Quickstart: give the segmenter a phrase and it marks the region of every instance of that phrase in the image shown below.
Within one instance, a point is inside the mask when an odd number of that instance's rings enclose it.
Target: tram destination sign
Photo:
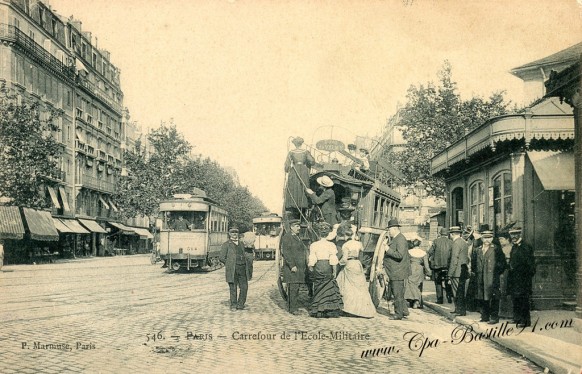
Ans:
[[[340,151],[345,149],[345,147],[344,143],[338,140],[330,139],[324,139],[326,140],[321,140],[316,143],[316,147],[318,150],[331,152],[336,151]]]

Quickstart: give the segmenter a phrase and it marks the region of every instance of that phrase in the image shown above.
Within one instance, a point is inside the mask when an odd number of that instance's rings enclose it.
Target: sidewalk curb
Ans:
[[[559,374],[567,374],[580,373],[581,369],[559,360],[554,361],[549,359],[544,355],[526,348],[532,346],[520,344],[519,338],[499,337],[487,339],[495,343],[520,355],[526,358],[542,368],[548,370],[552,373]],[[473,316],[465,316],[461,317],[451,314],[448,309],[438,304],[428,301],[424,301],[424,305],[434,311],[455,323],[467,326],[471,325],[476,333],[482,333],[486,331],[486,328],[483,328],[482,323],[479,323],[472,319]],[[544,337],[547,341],[549,339],[554,340],[555,339]],[[547,345],[551,345],[550,341]]]

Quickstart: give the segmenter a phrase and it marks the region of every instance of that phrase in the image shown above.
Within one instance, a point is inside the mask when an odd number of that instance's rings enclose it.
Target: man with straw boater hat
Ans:
[[[323,190],[319,196],[312,190],[307,187],[306,191],[312,202],[318,206],[321,211],[324,221],[332,226],[337,223],[337,214],[336,209],[335,194],[332,188],[334,183],[330,177],[326,175],[324,175],[317,178],[316,180]]]
[[[385,251],[383,264],[389,279],[390,288],[394,298],[394,303],[395,315],[390,319],[400,320],[409,315],[408,309],[404,297],[404,283],[412,273],[407,240],[400,231],[400,226],[397,219],[391,219],[388,223],[388,230],[389,234],[392,239],[388,247]]]
[[[461,238],[462,229],[458,226],[454,226],[449,229],[452,241],[453,241],[451,251],[451,259],[448,272],[454,299],[455,309],[452,313],[461,316],[466,316],[465,293],[465,282],[469,276],[468,266],[469,262],[468,251],[468,244]]]

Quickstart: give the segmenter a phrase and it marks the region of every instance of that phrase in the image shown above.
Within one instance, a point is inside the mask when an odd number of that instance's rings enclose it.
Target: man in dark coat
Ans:
[[[458,226],[454,226],[449,229],[452,241],[453,241],[451,252],[451,259],[449,267],[448,274],[451,282],[451,286],[453,293],[455,309],[452,313],[462,316],[466,315],[465,294],[465,281],[469,278],[468,262],[469,264],[468,250],[468,246],[461,236],[462,229]]]
[[[450,304],[452,301],[452,290],[450,285],[447,281],[448,267],[449,269],[452,246],[452,241],[449,237],[449,230],[446,228],[440,228],[440,237],[434,240],[428,251],[428,256],[430,267],[433,271],[433,279],[435,284],[437,299],[437,304],[443,304],[443,283],[445,284],[445,288],[447,300]]]
[[[307,187],[306,192],[313,203],[319,206],[324,220],[332,226],[337,223],[337,215],[335,198],[335,194],[333,188],[334,183],[330,177],[324,175],[316,179],[317,183],[322,187],[323,191],[320,195],[316,195],[314,191],[308,188]]]
[[[239,230],[232,227],[229,231],[229,239],[221,245],[220,261],[225,264],[225,271],[226,281],[229,285],[230,291],[230,310],[243,310],[246,301],[248,288],[248,279],[250,279],[250,268],[242,241],[239,241]],[[237,288],[240,288],[240,292],[237,298]]]
[[[513,245],[510,254],[508,278],[508,293],[512,295],[513,307],[513,318],[518,327],[527,327],[531,325],[530,308],[530,299],[532,291],[532,279],[535,274],[535,261],[532,247],[524,243],[523,241],[521,228],[514,228],[509,231]]]
[[[294,219],[289,222],[291,232],[286,232],[281,239],[281,253],[284,261],[283,272],[283,281],[287,284],[288,292],[288,309],[291,314],[298,315],[298,298],[300,285],[306,283],[306,272],[308,256],[308,251],[298,235],[300,230],[300,220]]]
[[[477,272],[477,299],[481,301],[482,308],[480,322],[489,322],[489,324],[495,324],[499,322],[500,278],[505,269],[506,265],[505,257],[500,246],[493,243],[493,232],[489,230],[481,232],[483,244],[481,248],[477,247],[477,264],[476,268]]]
[[[411,269],[410,258],[408,251],[408,243],[405,237],[400,231],[400,226],[397,219],[391,219],[388,223],[388,228],[389,234],[392,239],[385,253],[383,263],[385,269],[389,279],[389,283],[394,299],[395,316],[390,319],[400,320],[409,314],[407,306],[404,297],[404,283],[412,273]]]

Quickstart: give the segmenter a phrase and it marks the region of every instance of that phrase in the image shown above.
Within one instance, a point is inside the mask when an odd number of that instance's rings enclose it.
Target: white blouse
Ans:
[[[308,266],[314,266],[318,260],[329,260],[330,265],[338,265],[337,250],[336,245],[324,238],[315,242],[310,245],[310,252],[309,257]]]

